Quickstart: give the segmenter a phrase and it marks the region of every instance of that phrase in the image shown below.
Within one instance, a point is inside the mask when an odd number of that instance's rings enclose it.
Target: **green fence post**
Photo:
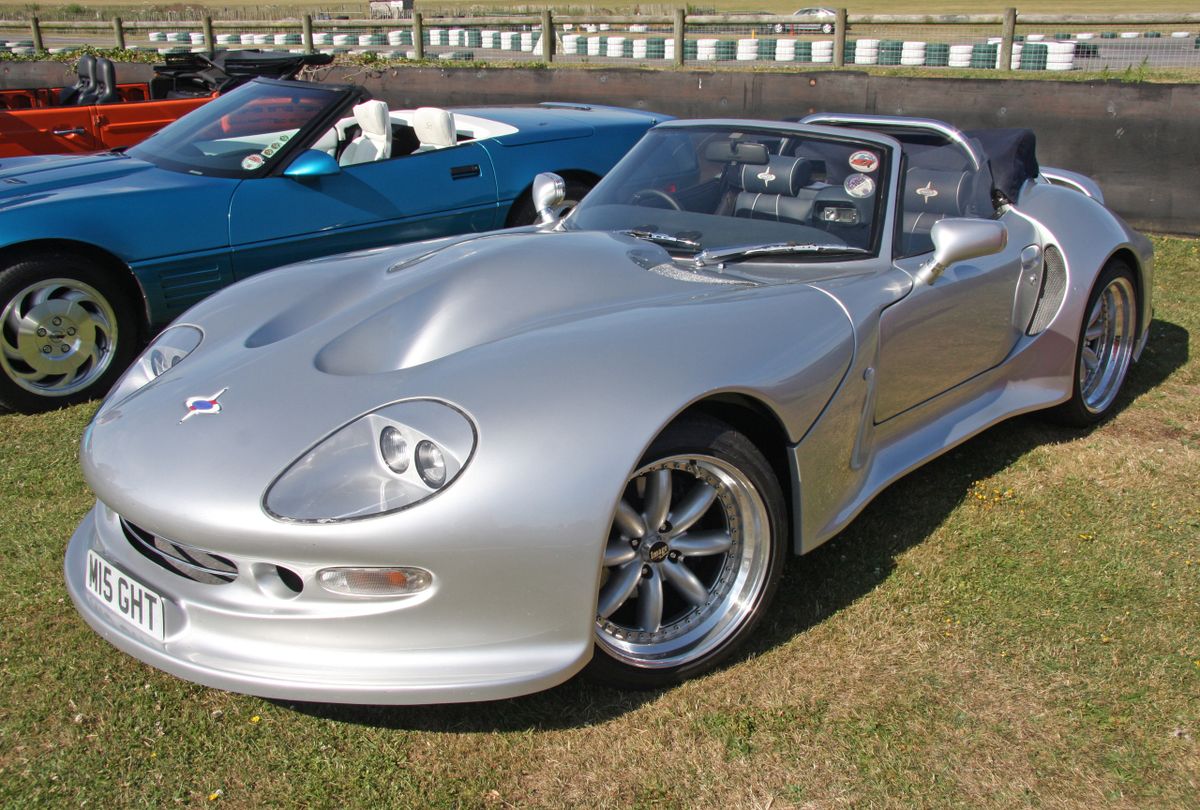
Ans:
[[[112,22],[115,49],[122,50],[126,49],[125,34],[123,28],[123,20],[119,17],[115,17]]]
[[[42,38],[39,19],[33,16],[30,21],[31,34],[35,53],[41,53],[45,51]]]
[[[424,58],[423,15],[419,12],[414,12],[412,20],[412,36],[415,53],[415,58],[419,60]]]
[[[310,54],[315,53],[313,37],[313,29],[312,18],[310,14],[305,14],[302,19],[302,40],[305,53]]]
[[[675,67],[684,67],[685,22],[686,10],[683,8],[676,8],[674,12],[674,30],[673,34],[674,44],[674,56],[673,63]]]
[[[1005,71],[1012,70],[1012,59],[1017,13],[1016,8],[1006,8],[1004,13],[1002,37],[1000,52],[1000,62],[999,69]]]

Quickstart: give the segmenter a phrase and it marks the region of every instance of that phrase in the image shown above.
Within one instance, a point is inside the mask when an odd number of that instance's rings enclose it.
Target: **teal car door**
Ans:
[[[496,175],[487,152],[478,144],[470,142],[451,147],[343,167],[334,175],[294,178],[279,175],[243,181],[233,195],[230,212],[230,237],[235,277],[243,278],[280,265],[329,254],[448,235],[489,230],[503,225],[503,217],[498,207]]]

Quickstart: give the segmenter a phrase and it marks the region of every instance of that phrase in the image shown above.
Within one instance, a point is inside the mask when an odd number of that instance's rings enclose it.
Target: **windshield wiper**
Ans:
[[[649,241],[667,247],[682,248],[700,252],[702,246],[699,242],[665,233],[636,229],[621,230],[620,233]]]
[[[780,243],[738,246],[714,250],[704,250],[693,258],[697,266],[707,266],[731,260],[761,256],[796,254],[870,254],[868,250],[847,245]]]

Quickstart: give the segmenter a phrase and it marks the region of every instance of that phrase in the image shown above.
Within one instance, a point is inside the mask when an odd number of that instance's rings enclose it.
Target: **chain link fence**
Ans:
[[[371,55],[380,59],[442,59],[460,61],[547,61],[604,65],[715,66],[891,67],[1031,71],[1115,71],[1200,68],[1200,14],[1096,16],[949,15],[945,16],[847,15],[845,11],[808,17],[764,15],[686,15],[680,10],[672,16],[552,17],[550,13],[515,17],[478,17],[384,20],[220,21],[42,22],[0,21],[0,51],[29,56],[40,50],[55,52],[84,46],[121,47],[166,53],[226,48],[313,50],[339,55]]]

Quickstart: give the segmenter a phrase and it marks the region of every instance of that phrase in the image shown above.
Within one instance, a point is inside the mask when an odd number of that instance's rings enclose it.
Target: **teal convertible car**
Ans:
[[[432,107],[393,111],[359,87],[257,79],[186,116],[129,150],[84,156],[45,156],[0,160],[0,407],[28,412],[61,406],[103,394],[154,331],[209,294],[240,279],[280,265],[329,254],[534,222],[531,180],[541,171],[555,171],[567,181],[564,207],[579,199],[651,126],[669,116],[624,109],[565,104],[450,110]]]

